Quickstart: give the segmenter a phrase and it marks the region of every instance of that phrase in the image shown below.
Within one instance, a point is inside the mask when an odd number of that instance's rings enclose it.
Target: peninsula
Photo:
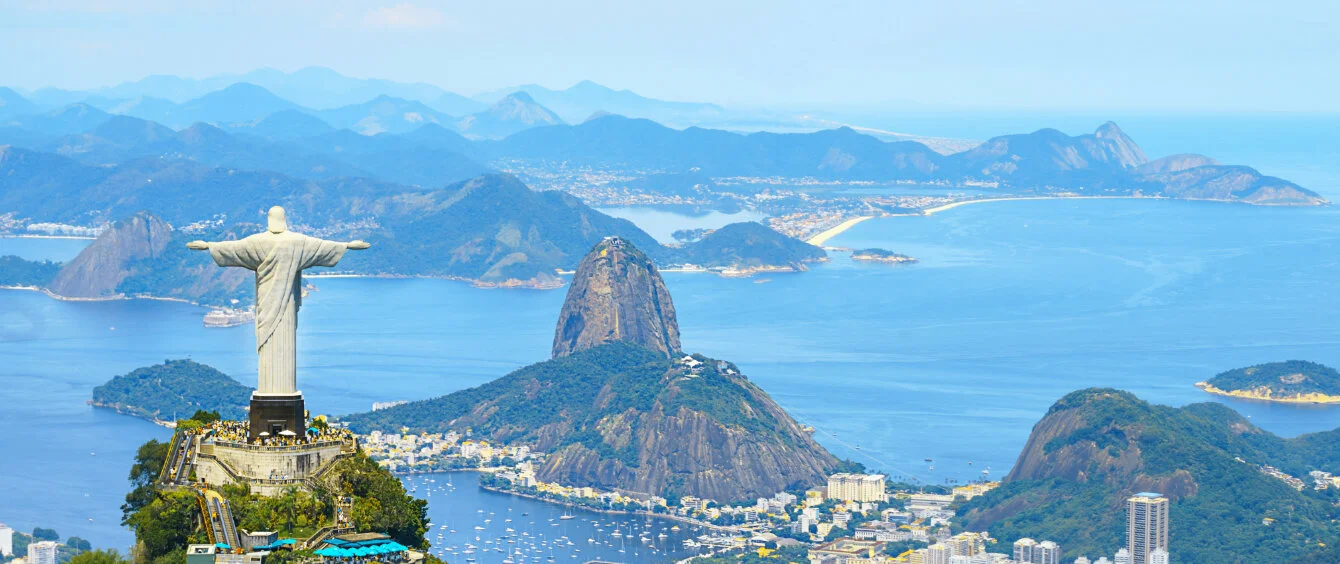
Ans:
[[[1266,363],[1224,372],[1207,381],[1196,383],[1197,387],[1209,393],[1237,398],[1286,403],[1321,404],[1340,404],[1340,373],[1330,367],[1314,362],[1294,360],[1283,362]]]

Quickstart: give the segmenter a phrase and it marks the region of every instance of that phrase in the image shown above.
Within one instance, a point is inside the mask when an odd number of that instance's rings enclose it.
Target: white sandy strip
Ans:
[[[873,216],[862,216],[847,220],[806,240],[807,243],[817,246],[821,246],[829,239],[868,219],[872,219]]]

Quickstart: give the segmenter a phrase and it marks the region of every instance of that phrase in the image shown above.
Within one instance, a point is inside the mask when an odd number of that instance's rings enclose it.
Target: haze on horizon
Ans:
[[[200,78],[270,67],[286,71],[321,65],[351,76],[428,83],[467,95],[529,83],[560,89],[585,79],[661,99],[715,102],[739,107],[924,109],[929,108],[984,108],[1052,110],[1340,112],[1340,73],[1335,73],[1334,55],[1340,52],[1340,6],[1325,1],[1273,3],[1226,1],[1083,3],[1062,1],[901,3],[865,1],[826,5],[802,2],[712,2],[696,0],[651,5],[583,0],[571,3],[453,3],[430,0],[376,2],[357,0],[180,4],[169,0],[69,0],[0,5],[0,83],[23,88],[96,88],[163,74]]]

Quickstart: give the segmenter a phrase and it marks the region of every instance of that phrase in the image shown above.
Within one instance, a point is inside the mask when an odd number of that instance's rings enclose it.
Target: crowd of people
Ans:
[[[280,434],[272,436],[265,432],[260,436],[251,436],[248,421],[217,420],[204,426],[200,431],[205,440],[262,446],[296,446],[320,442],[334,442],[351,443],[355,441],[353,433],[347,429],[321,425],[306,428],[301,434],[295,433],[291,435]]]

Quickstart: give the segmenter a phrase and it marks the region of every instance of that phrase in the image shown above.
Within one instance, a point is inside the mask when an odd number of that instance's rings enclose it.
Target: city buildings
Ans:
[[[1130,559],[1129,564],[1153,564],[1151,557],[1154,551],[1162,549],[1165,559],[1168,546],[1169,500],[1161,494],[1146,492],[1134,495],[1127,500],[1127,549]]]
[[[57,552],[58,544],[52,541],[30,542],[27,552],[27,564],[57,564]]]
[[[1023,538],[1015,542],[1013,546],[1013,560],[1020,563],[1043,564],[1060,564],[1061,550],[1057,544],[1051,541],[1038,542],[1030,538]]]
[[[836,499],[849,502],[853,501],[862,502],[882,502],[886,500],[885,489],[885,476],[880,474],[862,474],[840,473],[829,476],[826,497],[830,499]]]
[[[0,523],[0,556],[7,557],[13,556],[13,543],[12,541],[14,532],[12,528]]]
[[[879,541],[842,538],[811,548],[808,552],[808,559],[813,564],[847,564],[852,561],[867,561],[876,557],[883,548],[884,543]]]

